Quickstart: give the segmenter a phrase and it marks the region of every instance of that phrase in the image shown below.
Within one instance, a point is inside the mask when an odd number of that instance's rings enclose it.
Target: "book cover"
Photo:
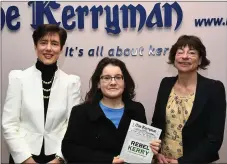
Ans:
[[[151,163],[153,157],[153,153],[150,147],[150,144],[153,139],[157,139],[159,138],[161,133],[161,129],[156,128],[146,124],[133,120],[131,120],[130,124],[124,143],[120,154],[120,158],[124,160],[125,162],[130,163]]]

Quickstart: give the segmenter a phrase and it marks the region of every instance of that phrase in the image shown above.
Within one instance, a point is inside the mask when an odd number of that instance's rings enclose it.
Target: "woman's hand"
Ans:
[[[32,157],[29,157],[28,159],[21,163],[26,164],[36,164],[36,163]]]
[[[168,163],[174,164],[178,164],[178,160],[174,159],[167,159]]]
[[[156,155],[157,162],[162,164],[165,163],[165,164],[170,162],[169,161],[164,155],[163,155],[159,153],[159,154]]]
[[[52,164],[60,164],[61,163],[56,157],[55,159],[47,163]]]
[[[154,154],[154,155],[158,154],[159,151],[161,147],[161,140],[157,139],[158,140],[152,140],[150,144],[150,147],[151,149]]]
[[[115,164],[120,164],[124,163],[124,160],[120,159],[120,157],[118,156],[116,157],[114,157],[112,163]]]

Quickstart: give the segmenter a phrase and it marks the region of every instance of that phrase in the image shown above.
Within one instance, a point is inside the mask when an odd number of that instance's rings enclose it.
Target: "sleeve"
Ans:
[[[226,100],[225,89],[223,83],[219,81],[216,81],[214,86],[213,87],[213,91],[211,97],[207,106],[209,114],[208,121],[207,119],[206,137],[198,146],[197,150],[194,151],[189,154],[185,155],[177,160],[180,163],[199,163],[197,162],[204,163],[209,163],[209,157],[218,152],[222,144],[223,140],[225,123],[226,111]]]
[[[21,163],[30,157],[31,155],[29,148],[24,138],[26,134],[25,132],[19,131],[20,123],[20,115],[22,99],[21,93],[22,95],[22,90],[20,78],[22,71],[16,70],[9,72],[9,82],[5,103],[3,109],[2,117],[2,121],[3,135],[9,148],[9,150],[13,158],[15,163]]]
[[[79,76],[73,75],[69,75],[69,84],[67,89],[68,95],[67,94],[68,98],[67,96],[68,101],[67,103],[68,119],[66,120],[64,125],[62,129],[62,133],[64,133],[62,136],[62,140],[63,138],[67,128],[68,124],[68,120],[73,106],[78,105],[80,103],[81,99],[81,81]],[[62,156],[61,148],[61,144],[60,144],[56,154],[58,156],[65,160],[63,154]]]
[[[81,81],[79,76],[73,75],[69,75],[70,81],[70,83],[68,89],[68,113],[69,111],[68,116],[69,119],[69,116],[73,107],[73,106],[77,105],[81,103]]]
[[[138,121],[143,123],[146,124],[147,124],[147,122],[145,110],[144,105],[143,107],[142,103],[138,103],[140,104],[139,110],[140,109],[138,114],[139,118],[139,120]]]
[[[68,163],[85,163],[83,162],[92,163],[112,163],[113,157],[113,155],[106,152],[98,151],[93,150],[92,148],[87,145],[86,144],[85,138],[83,136],[89,135],[89,131],[82,125],[87,125],[86,120],[87,122],[86,116],[82,113],[85,113],[81,110],[87,110],[85,109],[80,109],[80,107],[74,107],[70,116],[69,123],[66,133],[62,142],[62,152],[64,156]]]

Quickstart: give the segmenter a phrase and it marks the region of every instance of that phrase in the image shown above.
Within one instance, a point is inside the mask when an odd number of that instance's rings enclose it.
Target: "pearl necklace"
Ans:
[[[42,89],[46,92],[50,92],[51,88],[50,89],[46,89],[44,88]]]
[[[45,84],[51,84],[53,79],[53,77],[51,80],[47,82],[43,80],[41,81]]]
[[[44,100],[45,99],[49,99],[49,96],[45,96],[43,95]]]
[[[47,82],[43,80],[42,79],[43,84],[49,85],[50,84],[53,82],[54,76],[53,76],[51,80]],[[50,89],[52,88],[48,89],[43,88],[43,91],[46,92],[50,92],[52,90]],[[47,96],[43,95],[44,100],[45,99],[49,99],[50,96]]]

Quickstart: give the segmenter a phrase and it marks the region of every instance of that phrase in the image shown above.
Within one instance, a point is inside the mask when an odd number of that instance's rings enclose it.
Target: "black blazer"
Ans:
[[[145,110],[142,104],[138,102],[131,101],[125,103],[125,110],[121,120],[118,128],[108,119],[105,116],[103,112],[98,103],[94,104],[84,104],[73,107],[69,121],[68,127],[66,133],[62,142],[62,153],[66,160],[70,163],[85,163],[83,162],[92,163],[112,163],[113,158],[119,155],[130,123],[131,119],[144,123],[148,123],[147,122],[145,114]]]
[[[224,132],[226,112],[226,101],[225,90],[224,86],[222,82],[206,78],[198,74],[196,91],[195,98],[191,113],[187,122],[182,130],[183,150],[183,156],[178,159],[178,163],[207,163],[212,162],[219,159],[218,152],[222,144]],[[152,126],[154,126],[163,129],[161,139],[163,139],[165,131],[166,121],[166,107],[169,96],[172,89],[178,77],[165,77],[162,81],[159,89],[152,121]]]

